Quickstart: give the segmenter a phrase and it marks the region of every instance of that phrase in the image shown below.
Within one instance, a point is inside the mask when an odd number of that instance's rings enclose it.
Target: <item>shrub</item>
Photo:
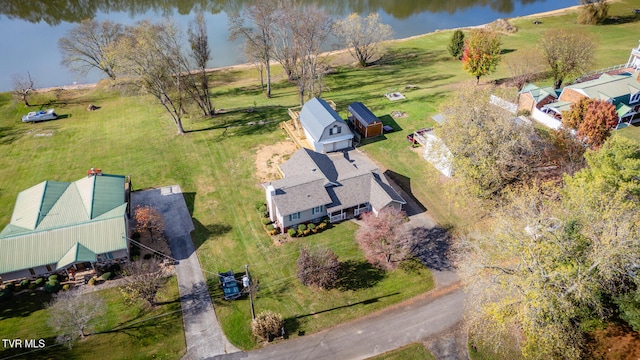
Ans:
[[[319,223],[317,227],[318,231],[324,230],[327,226],[327,224],[324,220],[323,222]]]
[[[102,280],[106,281],[110,279],[112,274],[110,273],[112,272],[106,272],[102,274],[101,277]]]
[[[297,233],[297,231],[295,229],[291,228],[289,228],[287,232],[290,237],[296,237]]]
[[[270,236],[273,236],[277,234],[277,230],[275,229],[271,230],[269,230],[268,233]]]
[[[27,288],[32,290],[38,287],[33,281],[32,283],[31,283],[27,286],[29,287]]]
[[[304,224],[299,224],[298,226],[298,230],[301,231],[303,231],[307,229],[307,226]]]
[[[29,286],[30,282],[28,279],[24,279],[20,282],[20,286],[23,288],[27,288]]]
[[[263,225],[266,225],[272,222],[271,221],[269,218],[262,218],[261,221]]]
[[[10,291],[15,291],[16,286],[15,283],[10,282],[5,285],[5,289],[9,290]]]
[[[58,280],[58,275],[56,274],[52,274],[54,275],[50,275],[48,278],[49,281],[56,280]]]
[[[65,284],[64,286],[63,284],[62,290],[64,291],[68,291],[70,288],[70,284]]]
[[[44,278],[40,277],[36,279],[35,284],[38,287],[43,286],[45,281]]]
[[[266,206],[265,202],[260,200],[255,203],[255,209],[259,211],[260,211],[260,209],[264,206],[266,209]]]
[[[258,209],[259,212],[263,213],[267,212],[267,208],[266,205],[262,204]]]
[[[148,260],[151,259],[152,255],[153,254],[148,253],[146,254],[145,254],[143,258],[144,260]]]
[[[58,292],[60,288],[60,284],[58,280],[56,279],[52,279],[54,280],[49,280],[46,284],[44,290],[48,293],[54,293]]]
[[[267,310],[262,312],[258,314],[251,324],[251,327],[253,335],[264,340],[271,341],[275,337],[280,335],[283,327],[284,323],[283,319],[281,315],[271,311]]]
[[[310,286],[317,286],[324,289],[328,289],[333,287],[338,279],[339,273],[341,267],[336,254],[330,249],[320,247],[312,249],[308,247],[304,247],[300,250],[300,254],[297,263],[297,276],[303,285]]]
[[[96,279],[92,277],[90,280],[89,278],[88,285],[93,286],[95,285],[96,281]]]
[[[308,228],[307,230],[304,230],[303,233],[304,236],[308,236],[311,232]]]
[[[0,301],[3,301],[8,299],[13,295],[11,290],[10,290],[6,288],[2,290],[0,290]]]
[[[317,232],[316,225],[312,223],[310,223],[310,225],[309,223],[307,227],[309,231],[310,230],[314,233],[316,233]]]
[[[266,230],[269,231],[271,231],[275,229],[275,226],[273,224],[269,224],[266,226]]]

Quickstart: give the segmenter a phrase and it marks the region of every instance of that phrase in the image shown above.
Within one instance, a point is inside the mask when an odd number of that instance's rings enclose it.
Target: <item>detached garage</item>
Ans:
[[[361,133],[364,138],[368,138],[382,135],[383,131],[383,124],[362,102],[355,102],[348,106],[349,119],[354,125],[357,130]]]

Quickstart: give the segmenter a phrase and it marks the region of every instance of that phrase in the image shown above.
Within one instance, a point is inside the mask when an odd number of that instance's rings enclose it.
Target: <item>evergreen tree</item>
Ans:
[[[459,60],[461,59],[464,47],[464,35],[463,31],[458,29],[459,30],[455,30],[448,46],[448,50],[451,56],[455,59]]]

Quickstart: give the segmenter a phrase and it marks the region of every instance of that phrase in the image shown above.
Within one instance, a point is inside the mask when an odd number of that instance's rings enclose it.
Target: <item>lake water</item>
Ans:
[[[95,82],[103,77],[101,73],[93,70],[85,77],[79,77],[60,64],[61,59],[57,44],[58,39],[75,26],[82,19],[110,20],[129,25],[141,19],[158,19],[165,16],[170,16],[185,29],[196,11],[204,11],[208,26],[208,32],[213,58],[210,67],[231,65],[244,62],[240,41],[232,44],[228,40],[228,22],[227,13],[241,8],[252,1],[248,0],[134,0],[71,0],[67,1],[35,0],[0,0],[0,91],[8,91],[11,87],[11,79],[13,74],[30,72],[39,87],[46,87],[77,83]],[[515,17],[577,5],[577,0],[352,0],[326,0],[317,2],[335,17],[343,17],[354,11],[363,15],[373,12],[379,12],[384,23],[391,24],[397,39],[443,29],[484,24],[499,18]]]

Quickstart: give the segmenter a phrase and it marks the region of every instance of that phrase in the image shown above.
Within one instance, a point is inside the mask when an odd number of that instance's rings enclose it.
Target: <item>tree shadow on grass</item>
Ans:
[[[410,249],[412,254],[422,262],[426,266],[431,269],[440,270],[450,270],[454,269],[453,263],[451,259],[451,237],[447,229],[442,227],[435,227],[431,228],[423,227],[417,227],[412,230],[412,244]]]
[[[315,312],[303,315],[299,315],[294,318],[298,319],[313,316],[332,311],[355,306],[360,305],[368,305],[372,304],[377,303],[380,299],[393,296],[401,294],[398,292],[394,292],[396,293],[392,293],[372,298],[353,303],[336,307]]]
[[[37,290],[29,290],[19,294],[14,294],[9,298],[1,302],[0,303],[0,321],[7,318],[24,317],[28,317],[35,311],[46,308],[47,304],[51,299],[51,295],[43,291]]]
[[[365,261],[348,260],[341,264],[341,272],[339,280],[336,284],[336,288],[342,291],[353,290],[355,291],[369,288],[374,286],[385,277],[386,274],[384,270],[377,268]]]
[[[25,129],[17,129],[13,127],[0,127],[0,145],[10,145],[15,141],[21,138],[25,132]]]
[[[200,221],[195,218],[191,218],[194,225],[194,230],[192,233],[192,239],[196,250],[210,238],[220,236],[227,233],[232,230],[232,226],[227,224],[223,224],[217,223],[204,225]]]

